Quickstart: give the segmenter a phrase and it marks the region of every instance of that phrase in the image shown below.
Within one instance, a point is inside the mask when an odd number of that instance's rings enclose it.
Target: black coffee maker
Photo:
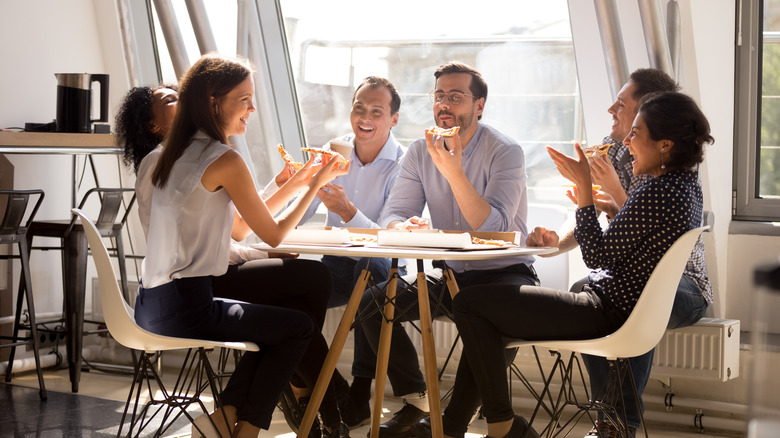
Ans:
[[[108,122],[108,86],[109,76],[105,74],[67,73],[56,73],[57,83],[56,132],[87,133],[92,132],[92,122]],[[98,82],[100,86],[100,119],[91,119],[91,94],[93,82]]]

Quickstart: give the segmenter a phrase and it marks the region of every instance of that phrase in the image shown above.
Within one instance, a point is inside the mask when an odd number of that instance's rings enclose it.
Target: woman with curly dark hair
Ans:
[[[131,166],[136,174],[143,158],[159,145],[170,128],[176,111],[176,105],[178,101],[178,85],[161,84],[153,87],[145,86],[132,88],[125,97],[115,118],[116,143],[124,149],[123,158],[125,165]]]

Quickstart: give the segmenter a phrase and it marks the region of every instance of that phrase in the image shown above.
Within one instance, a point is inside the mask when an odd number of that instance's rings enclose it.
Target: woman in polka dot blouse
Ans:
[[[543,339],[585,339],[603,336],[613,332],[626,321],[651,273],[662,256],[681,235],[700,224],[702,212],[702,191],[698,182],[696,168],[702,162],[704,144],[713,142],[708,121],[691,98],[678,92],[665,92],[646,96],[625,142],[633,158],[633,173],[654,176],[633,192],[620,210],[609,198],[593,199],[589,164],[581,148],[576,146],[577,158],[572,158],[548,147],[548,151],[562,175],[574,182],[578,188],[572,198],[577,202],[575,238],[580,246],[584,262],[591,270],[587,283],[580,292],[560,291],[542,287],[474,286],[462,289],[454,300],[455,321],[464,343],[464,354],[480,392],[490,437],[520,437],[527,427],[526,419],[514,415],[509,397],[502,337],[530,340]],[[597,208],[615,215],[603,231],[597,219]],[[528,436],[538,436],[530,430]]]

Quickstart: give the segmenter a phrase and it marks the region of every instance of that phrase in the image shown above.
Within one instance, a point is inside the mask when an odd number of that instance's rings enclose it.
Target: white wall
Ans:
[[[56,116],[56,73],[106,73],[110,75],[110,120],[113,120],[114,110],[127,90],[127,81],[119,37],[116,2],[99,0],[4,0],[0,5],[0,14],[3,18],[3,24],[0,28],[0,39],[3,43],[3,67],[0,71],[0,128],[24,127],[25,122],[51,122]],[[45,198],[37,219],[65,219],[70,217],[72,156],[24,155],[10,154],[6,155],[15,167],[14,187],[18,189],[44,189]],[[60,312],[62,306],[62,284],[59,253],[34,251],[31,260],[36,307],[38,313]],[[101,186],[115,186],[119,184],[117,157],[112,156],[98,156],[96,161]],[[89,168],[83,168],[85,158],[79,157],[77,161],[78,173],[86,169],[87,175],[77,196],[77,200],[94,185]],[[50,244],[44,239],[36,239],[35,244]],[[87,296],[87,307],[91,309],[91,299]],[[14,278],[18,280],[18,265]],[[125,181],[124,186],[133,184]]]

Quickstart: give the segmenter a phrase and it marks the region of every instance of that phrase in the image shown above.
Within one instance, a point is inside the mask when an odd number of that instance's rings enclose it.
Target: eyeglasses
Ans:
[[[434,104],[440,104],[444,102],[449,105],[454,106],[460,105],[466,97],[472,98],[472,100],[476,100],[476,96],[470,95],[461,92],[453,91],[448,93],[440,92],[435,92],[430,94],[430,98]]]

